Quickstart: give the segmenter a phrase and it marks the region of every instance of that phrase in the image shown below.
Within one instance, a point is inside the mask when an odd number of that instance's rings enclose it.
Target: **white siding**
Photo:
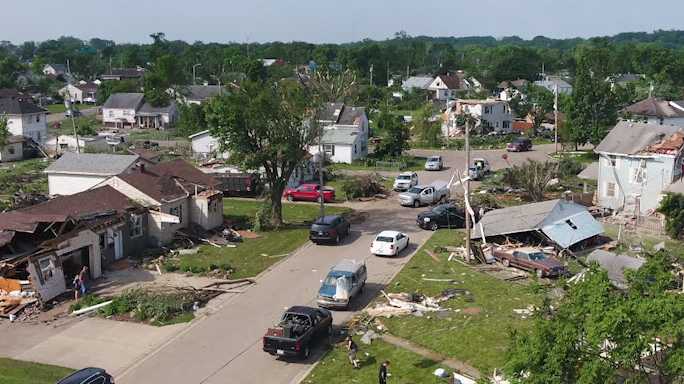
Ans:
[[[106,176],[86,175],[54,174],[48,174],[48,187],[50,195],[70,195],[85,191],[101,183],[107,178]]]
[[[12,135],[28,137],[39,143],[44,143],[47,139],[47,132],[48,128],[47,123],[47,114],[43,112],[39,113],[20,115],[8,115],[8,129]]]
[[[191,219],[193,223],[200,225],[203,228],[208,230],[220,226],[223,222],[223,205],[221,193],[217,193],[217,195],[209,197],[201,196],[193,196],[190,200]]]
[[[23,156],[23,147],[22,143],[11,143],[4,146],[6,147],[0,149],[0,161],[4,162],[21,160]]]
[[[115,124],[124,121],[128,124],[134,125],[136,121],[135,117],[136,115],[136,110],[134,109],[103,108],[102,114],[103,122],[106,124],[114,125]]]

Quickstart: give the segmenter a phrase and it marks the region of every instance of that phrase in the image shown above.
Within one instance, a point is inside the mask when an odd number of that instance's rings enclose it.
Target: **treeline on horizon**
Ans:
[[[432,74],[461,69],[476,77],[488,88],[492,88],[500,81],[521,78],[536,80],[543,67],[546,73],[565,73],[571,78],[575,75],[577,52],[582,46],[602,46],[610,51],[608,67],[611,73],[638,73],[657,83],[677,88],[684,86],[684,31],[674,30],[669,31],[659,30],[654,32],[629,32],[606,37],[557,39],[540,36],[527,40],[514,36],[497,39],[491,36],[473,37],[444,37],[410,36],[404,32],[397,32],[393,38],[380,41],[370,40],[341,44],[317,44],[302,42],[236,43],[190,43],[178,40],[167,40],[163,33],[152,34],[148,44],[118,44],[110,40],[94,38],[87,41],[68,36],[41,42],[28,41],[18,45],[5,42],[0,46],[0,86],[12,85],[12,74],[32,63],[34,71],[46,63],[69,63],[73,73],[84,79],[92,79],[112,68],[141,66],[148,67],[161,56],[172,55],[182,70],[183,81],[191,81],[192,68],[196,63],[197,78],[215,83],[218,78],[229,81],[236,73],[243,72],[255,59],[272,58],[283,59],[287,64],[284,74],[291,73],[293,65],[304,65],[313,59],[319,68],[350,69],[367,82],[372,68],[374,85],[386,84],[387,78],[426,73]]]

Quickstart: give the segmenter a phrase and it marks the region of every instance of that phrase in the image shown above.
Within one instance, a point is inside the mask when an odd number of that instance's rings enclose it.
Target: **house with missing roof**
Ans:
[[[160,107],[156,107],[145,101],[143,93],[116,93],[111,95],[105,103],[102,108],[103,123],[105,127],[114,128],[131,128],[158,129],[162,130],[172,126],[178,121],[179,114],[176,102],[172,101],[166,106]]]
[[[158,246],[166,244],[172,241],[176,231],[196,225],[206,230],[215,228],[223,224],[223,211],[222,194],[217,188],[220,182],[211,176],[202,172],[182,159],[149,166],[141,165],[133,172],[121,174],[107,179],[100,184],[110,186],[126,196],[131,200],[149,209],[149,217],[148,226],[150,242]]]
[[[101,183],[110,177],[131,172],[139,161],[139,156],[131,155],[80,153],[66,152],[44,171],[48,177],[48,191],[51,196],[64,195],[70,195],[85,191]]]
[[[511,133],[513,130],[513,117],[508,101],[491,99],[476,100],[458,99],[456,102],[450,105],[442,116],[442,131],[445,137],[452,137],[462,133],[465,128],[462,120],[459,116],[466,115],[471,115],[476,121],[471,132],[476,133],[485,134],[490,132],[505,133]]]
[[[672,125],[684,126],[684,100],[676,101],[669,101],[654,97],[648,98],[626,107],[620,112],[631,121],[640,122],[645,122],[649,124]]]
[[[592,240],[603,233],[602,224],[595,220],[585,207],[574,202],[558,199],[493,210],[485,213],[473,229],[471,238],[490,242],[508,238],[514,238],[528,244],[550,244],[559,250],[566,249],[571,249]]]
[[[0,284],[19,286],[26,280],[41,302],[46,303],[71,289],[73,279],[84,266],[88,266],[91,280],[99,278],[104,268],[115,261],[141,253],[148,246],[147,227],[147,210],[109,186],[105,186],[67,196],[63,196],[29,207],[8,212],[0,213]]]
[[[4,115],[7,119],[7,127],[11,135],[26,137],[42,145],[47,139],[48,128],[47,119],[47,110],[35,104],[30,100],[19,97],[17,98],[0,98],[0,115]]]
[[[348,106],[343,103],[327,103],[319,117],[319,122],[323,127],[323,135],[321,139],[322,149],[328,159],[333,162],[346,163],[350,164],[355,160],[365,158],[368,153],[369,126],[365,108]],[[315,155],[320,152],[317,144],[309,147],[309,153]]]
[[[652,214],[657,208],[664,194],[668,192],[684,192],[684,183],[681,179],[684,165],[682,150],[684,146],[684,127],[671,125],[658,125],[621,121],[615,126],[594,150],[599,155],[597,200],[599,206],[614,211],[645,215]]]

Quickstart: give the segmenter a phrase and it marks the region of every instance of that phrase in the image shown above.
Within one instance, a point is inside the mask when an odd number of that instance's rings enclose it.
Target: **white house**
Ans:
[[[368,120],[364,108],[347,106],[342,103],[327,103],[319,116],[319,123],[323,125],[324,133],[321,139],[323,150],[328,158],[334,162],[351,163],[352,161],[366,157],[368,153],[368,145],[369,129]],[[309,147],[309,153],[314,154],[319,153],[319,147],[317,144]]]
[[[175,125],[179,117],[179,112],[175,101],[171,101],[167,106],[160,107],[156,107],[147,102],[144,103],[135,113],[136,126],[140,128],[161,129],[165,129]]]
[[[677,192],[684,192],[684,182],[681,181],[683,162],[682,150],[684,146],[684,127],[669,125],[657,125],[622,121],[616,125],[594,150],[599,154],[598,169],[598,181],[597,198],[599,206],[615,211],[621,211],[632,213],[651,214],[657,208],[664,193],[668,191]]]
[[[545,88],[554,93],[557,88],[559,94],[564,94],[568,95],[572,94],[573,88],[570,84],[558,76],[545,76],[544,80],[539,80],[534,82],[535,85]]]
[[[51,138],[45,142],[45,147],[47,151],[52,153],[77,152],[77,150],[84,151],[96,151],[101,152],[108,151],[117,145],[111,145],[105,135],[89,136],[58,135]]]
[[[427,89],[433,81],[435,79],[431,76],[413,76],[408,78],[402,82],[402,90],[409,92],[415,89]]]
[[[452,74],[440,75],[434,78],[432,82],[427,89],[431,92],[433,99],[444,101],[456,98],[458,92],[482,88],[481,85],[477,80],[472,77],[468,78],[463,70],[459,70]]]
[[[218,140],[210,134],[209,130],[205,130],[189,136],[191,143],[192,152],[194,157],[200,159],[206,159],[214,157],[225,159],[229,158],[229,152],[219,153],[220,146]]]
[[[187,87],[187,91],[185,95],[179,96],[179,100],[187,104],[193,104],[200,105],[205,102],[212,98],[220,95],[225,91],[225,87],[216,85],[192,85]]]
[[[133,128],[136,124],[136,112],[143,105],[144,99],[144,94],[140,93],[113,93],[108,99],[102,107],[102,114],[103,122],[105,127],[122,128]]]
[[[676,101],[668,101],[653,97],[648,98],[626,107],[621,111],[625,114],[629,115],[630,119],[636,121],[641,121],[657,125],[673,125],[684,126],[684,100]]]
[[[479,132],[483,134],[491,132],[504,133],[508,133],[512,132],[513,124],[512,125],[513,117],[508,102],[501,100],[488,99],[482,100],[474,100],[458,99],[452,106],[447,109],[443,116],[442,132],[445,136],[450,137],[455,136],[465,129],[463,125],[459,125],[459,116],[468,114],[474,118],[476,122],[473,128],[475,132]]]
[[[61,76],[67,73],[67,69],[65,65],[63,64],[46,64],[43,69],[43,74],[47,76],[49,76],[56,77]]]
[[[7,126],[10,134],[29,138],[40,144],[44,143],[47,138],[48,125],[47,124],[47,111],[32,102],[19,98],[0,98],[0,115],[5,115],[7,119]]]
[[[48,177],[48,191],[51,196],[58,195],[70,195],[87,190],[101,183],[105,180],[113,176],[132,171],[136,165],[139,156],[135,155],[95,154],[84,153],[78,154],[70,152],[66,152],[56,161],[52,164],[44,171]]]
[[[77,85],[69,84],[59,90],[58,94],[66,100],[68,100],[74,103],[88,103],[92,104],[96,103],[98,87],[98,84],[94,82],[80,82]]]
[[[215,228],[223,224],[223,212],[222,193],[215,189],[219,184],[217,180],[182,160],[168,162],[147,167],[141,166],[134,172],[123,174],[107,179],[101,185],[109,185],[132,200],[150,209],[150,215],[148,223],[149,236],[152,241],[158,245],[163,245],[171,242],[176,231],[183,228],[187,228],[192,224],[196,224],[207,230]]]
[[[525,96],[522,92],[525,87],[529,84],[529,80],[521,79],[510,81],[503,81],[499,84],[497,88],[499,92],[499,99],[505,101],[510,101],[513,97],[518,96],[524,98]]]
[[[0,162],[4,162],[17,161],[23,159],[23,147],[25,138],[21,136],[10,136],[7,140],[5,146],[0,149]]]

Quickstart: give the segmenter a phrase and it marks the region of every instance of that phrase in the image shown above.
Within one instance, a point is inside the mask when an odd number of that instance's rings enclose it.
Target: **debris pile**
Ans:
[[[37,305],[38,301],[28,281],[8,279],[3,278],[0,282],[0,317],[8,318],[13,321],[21,316],[23,312],[28,311]]]
[[[426,312],[445,312],[450,309],[439,306],[441,303],[457,296],[464,296],[468,299],[472,299],[472,294],[464,289],[450,288],[443,291],[441,295],[437,297],[430,297],[415,293],[387,293],[380,291],[387,300],[387,303],[379,303],[373,307],[364,310],[371,318],[378,317],[388,317],[411,314],[415,316],[421,316]]]

